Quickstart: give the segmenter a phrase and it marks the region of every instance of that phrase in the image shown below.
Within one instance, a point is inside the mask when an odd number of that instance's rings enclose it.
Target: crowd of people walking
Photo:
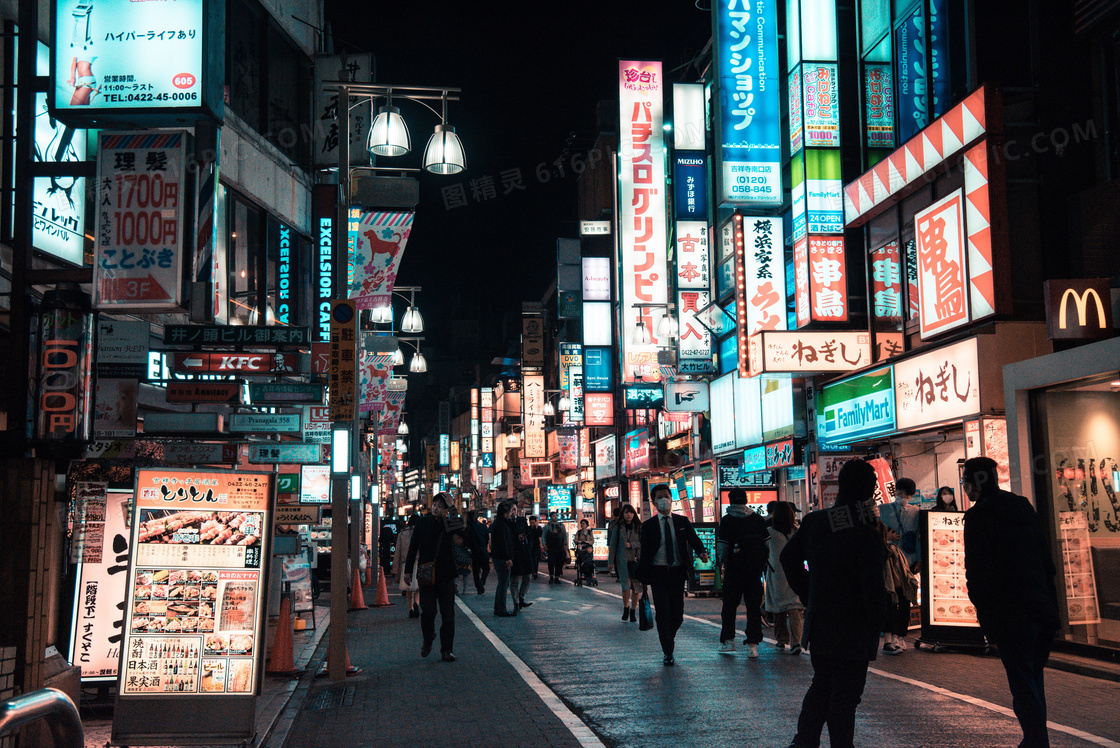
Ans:
[[[766,614],[778,649],[795,656],[808,651],[813,673],[790,748],[818,748],[826,724],[832,748],[850,748],[870,662],[880,654],[901,655],[917,595],[921,553],[918,509],[909,504],[917,489],[910,478],[896,480],[894,501],[880,505],[875,499],[879,478],[870,463],[855,458],[841,468],[835,504],[798,519],[793,503],[772,501],[764,518],[749,506],[743,489],[729,490],[727,509],[716,530],[715,559],[721,576],[723,601],[718,654],[734,654],[738,608],[744,606],[746,657],[757,659]],[[1020,748],[1048,747],[1043,671],[1059,623],[1054,568],[1035,510],[1025,498],[999,489],[996,464],[988,458],[973,458],[965,462],[961,486],[973,505],[964,516],[967,583],[984,636],[999,650],[1024,736]],[[477,512],[470,512],[465,523],[454,513],[449,495],[435,495],[428,515],[410,518],[398,538],[395,563],[411,617],[421,618],[422,656],[429,655],[436,639],[435,614],[441,614],[439,637],[442,660],[453,662],[455,580],[472,574],[477,595],[485,595],[491,562],[495,571],[494,616],[515,616],[533,604],[525,598],[545,552],[550,584],[559,583],[570,559],[568,532],[553,511],[543,527],[536,516],[527,518],[514,500],[500,503],[489,527]],[[635,623],[650,597],[664,666],[675,666],[675,638],[684,618],[684,595],[694,556],[707,564],[708,552],[688,517],[673,513],[670,486],[658,483],[649,490],[654,514],[643,522],[634,506],[622,503],[607,527],[607,571],[617,576],[623,605],[622,622]],[[946,486],[937,492],[938,511],[957,511],[954,492]],[[577,548],[592,546],[595,536],[585,520],[576,534]]]

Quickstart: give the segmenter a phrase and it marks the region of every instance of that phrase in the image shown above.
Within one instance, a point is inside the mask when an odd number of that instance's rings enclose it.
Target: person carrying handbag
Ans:
[[[442,492],[433,497],[429,513],[418,521],[411,540],[404,568],[404,584],[409,585],[416,574],[419,586],[422,638],[421,657],[428,657],[436,637],[434,624],[437,606],[441,617],[440,638],[441,658],[446,662],[453,662],[457,659],[453,652],[455,601],[455,584],[458,569],[452,548],[456,536],[462,537],[464,525],[460,518],[449,511],[453,502],[448,494]]]
[[[618,579],[622,590],[623,610],[622,621],[636,622],[639,600],[644,588],[636,575],[641,548],[641,523],[638,519],[635,509],[629,504],[623,504],[619,518],[612,523],[608,533],[608,571],[617,570]]]

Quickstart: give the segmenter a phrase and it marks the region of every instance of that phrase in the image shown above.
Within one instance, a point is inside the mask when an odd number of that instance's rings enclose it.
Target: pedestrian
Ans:
[[[655,609],[655,620],[663,655],[663,665],[674,666],[675,635],[683,622],[684,608],[684,586],[690,563],[690,547],[706,564],[710,558],[687,516],[671,514],[671,492],[667,484],[657,484],[650,490],[650,500],[656,505],[657,513],[641,525],[641,556],[639,560],[638,577],[643,583],[649,585]]]
[[[862,697],[869,663],[876,658],[886,595],[883,580],[885,555],[873,498],[877,480],[875,469],[862,459],[848,461],[838,474],[838,493],[834,507],[807,514],[779,557],[789,584],[807,608],[803,641],[809,650],[815,675],[803,701],[796,734],[789,748],[817,748],[823,727],[827,724],[832,748],[853,748],[855,712]]]
[[[969,597],[975,606],[980,627],[988,641],[996,646],[1006,672],[1014,712],[1020,723],[1024,736],[1019,748],[1048,748],[1049,744],[1043,674],[1054,637],[1060,626],[1056,588],[1054,578],[1056,571],[1038,516],[1027,498],[999,489],[997,464],[988,457],[968,459],[963,466],[962,487],[972,505],[964,516],[965,568]]]
[[[510,589],[514,611],[529,607],[533,604],[525,600],[531,578],[532,567],[531,556],[531,535],[528,523],[519,506],[515,503],[511,507],[510,516],[513,526],[514,550]]]
[[[477,510],[471,510],[468,515],[467,535],[471,542],[473,580],[478,595],[483,595],[490,568],[489,539],[489,529]]]
[[[903,550],[912,571],[917,572],[920,564],[919,510],[909,504],[916,491],[916,483],[910,478],[900,478],[895,483],[895,496],[893,501],[880,507],[881,521],[899,537],[891,540]]]
[[[790,586],[780,562],[780,555],[795,530],[795,512],[793,504],[784,501],[777,504],[772,513],[772,523],[768,529],[769,537],[768,559],[765,577],[765,610],[773,616],[773,629],[778,649],[783,651],[788,646],[790,655],[800,655],[802,651],[802,625],[804,605]]]
[[[416,514],[410,514],[404,527],[397,537],[394,562],[394,568],[398,570],[398,585],[401,592],[405,596],[410,618],[420,618],[420,612],[418,587],[414,577],[407,584],[402,570],[406,567],[404,563],[410,546],[411,539],[417,523],[417,518]]]
[[[529,517],[530,545],[530,562],[532,570],[531,576],[534,581],[539,577],[539,566],[541,558],[543,530],[539,522],[539,516],[535,514]]]
[[[594,576],[593,550],[594,546],[594,534],[587,519],[581,519],[579,524],[580,529],[576,531],[574,538],[574,546],[576,558],[576,584],[579,585],[592,580]]]
[[[622,621],[637,622],[637,608],[643,586],[637,576],[637,569],[641,551],[641,524],[633,507],[628,503],[621,506],[621,513],[617,520],[613,521],[608,531],[608,571],[615,569],[622,589],[623,610]]]
[[[507,611],[506,598],[509,593],[511,572],[514,562],[514,527],[509,517],[513,503],[506,501],[498,504],[495,518],[490,529],[490,551],[497,580],[494,602],[494,615],[504,617],[518,614],[516,605],[512,612]]]
[[[884,569],[884,587],[887,593],[887,608],[885,617],[883,653],[889,655],[901,655],[904,650],[904,638],[909,629],[911,606],[917,601],[918,581],[915,575],[911,572],[906,558],[901,549],[889,539],[893,534],[880,522],[879,527],[886,554]]]
[[[944,512],[960,512],[956,502],[954,490],[948,486],[942,486],[938,491],[933,511]]]
[[[548,556],[549,580],[550,584],[558,583],[563,576],[563,570],[568,558],[568,534],[563,524],[559,522],[557,512],[549,512],[549,521],[545,527],[543,537]]]
[[[768,555],[767,545],[769,538],[765,520],[748,506],[745,489],[736,487],[727,493],[730,504],[717,529],[716,553],[717,565],[722,568],[722,591],[723,601],[719,653],[735,653],[735,624],[740,601],[745,602],[747,615],[746,638],[749,659],[758,658],[758,644],[763,640],[761,607],[763,602],[762,575],[765,571]]]
[[[452,549],[454,535],[462,537],[463,521],[449,511],[454,502],[446,492],[440,492],[433,497],[429,512],[418,521],[411,539],[405,567],[406,582],[411,584],[412,578],[423,564],[434,562],[433,583],[429,586],[420,586],[421,625],[423,640],[420,656],[428,657],[436,637],[434,624],[437,606],[441,617],[440,638],[441,659],[446,662],[454,662],[456,658],[453,652],[456,564]]]
[[[393,545],[396,538],[393,524],[387,521],[383,523],[380,530],[378,542],[379,552],[379,560],[382,568],[387,577],[392,573],[399,573],[399,567],[391,564],[394,556],[394,550]]]

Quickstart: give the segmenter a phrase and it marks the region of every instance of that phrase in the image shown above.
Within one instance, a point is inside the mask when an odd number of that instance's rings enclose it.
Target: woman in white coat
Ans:
[[[795,514],[793,504],[780,500],[775,507],[770,529],[769,558],[765,576],[766,588],[764,606],[766,611],[774,615],[774,632],[778,648],[783,651],[788,645],[790,654],[800,655],[802,651],[802,629],[804,605],[790,587],[779,559],[782,552],[795,529]]]
[[[393,563],[393,569],[403,570],[405,561],[417,520],[416,515],[411,514],[406,525],[400,532],[397,538],[396,547]],[[405,583],[406,575],[402,572],[398,572],[399,588],[406,597],[410,618],[416,618],[420,617],[419,602],[419,590],[415,574],[410,579],[410,584]]]

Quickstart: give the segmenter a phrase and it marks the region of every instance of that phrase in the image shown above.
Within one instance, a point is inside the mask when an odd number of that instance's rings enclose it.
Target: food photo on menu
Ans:
[[[186,633],[209,632],[214,630],[214,599],[216,595],[217,573],[211,570],[138,569],[135,574],[136,582],[132,611],[131,631],[143,633]],[[207,597],[207,589],[212,590]]]
[[[170,544],[252,546],[260,543],[263,524],[263,513],[259,512],[140,509],[138,542],[144,544]]]

